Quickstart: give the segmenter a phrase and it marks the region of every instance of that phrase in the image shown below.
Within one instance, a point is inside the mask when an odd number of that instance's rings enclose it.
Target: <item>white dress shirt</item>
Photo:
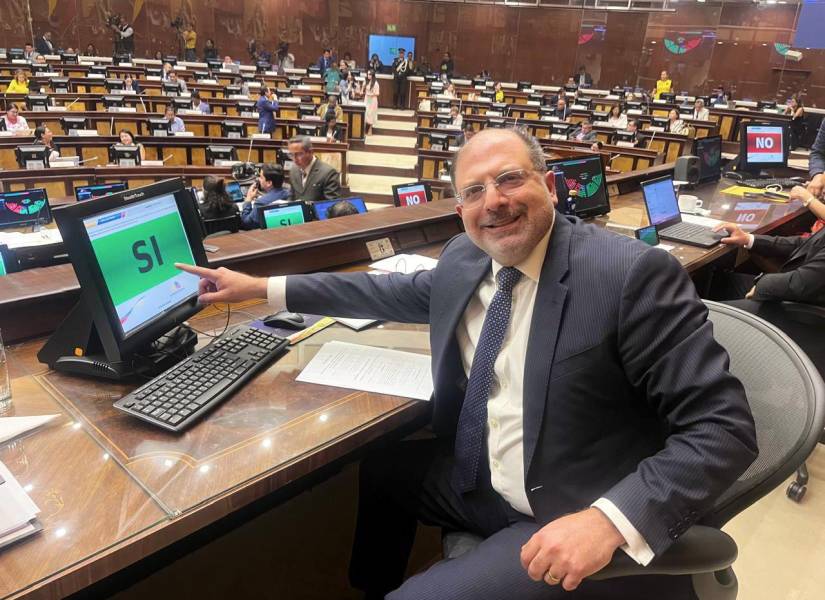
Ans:
[[[536,246],[527,258],[515,266],[524,275],[513,289],[510,323],[494,366],[495,378],[487,405],[487,444],[492,486],[514,509],[523,514],[533,516],[526,494],[523,452],[523,388],[528,339],[540,276],[552,228]],[[496,290],[495,276],[503,266],[493,260],[491,271],[482,281],[468,304],[456,330],[456,334],[465,374],[469,375],[474,355],[488,307]],[[620,532],[626,541],[622,549],[639,564],[647,565],[655,555],[639,532],[610,500],[599,498],[591,505],[602,511]],[[271,277],[268,281],[268,300],[274,309],[281,310],[286,307],[286,277]]]

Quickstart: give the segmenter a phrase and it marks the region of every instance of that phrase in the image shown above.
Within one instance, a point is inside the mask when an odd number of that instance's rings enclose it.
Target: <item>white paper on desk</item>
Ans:
[[[438,265],[438,260],[425,256],[417,254],[400,254],[376,261],[370,265],[371,268],[390,272],[398,272],[408,274],[418,271],[434,269]]]
[[[399,396],[423,400],[429,400],[433,390],[430,356],[426,355],[335,341],[325,344],[299,375],[297,381]]]
[[[356,331],[359,331],[377,322],[377,320],[371,319],[345,318],[339,317],[333,317],[336,321]]]
[[[38,416],[8,417],[4,417],[0,418],[0,443],[4,442],[43,425],[60,415],[55,414],[50,415]]]
[[[669,252],[673,250],[675,246],[667,244],[663,244],[661,243],[652,247]]]
[[[0,487],[0,537],[23,526],[36,517],[40,511],[4,464],[0,461],[0,475],[5,481]]]

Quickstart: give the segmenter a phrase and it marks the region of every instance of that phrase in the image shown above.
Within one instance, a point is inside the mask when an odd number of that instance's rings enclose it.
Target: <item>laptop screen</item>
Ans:
[[[342,200],[346,200],[350,203],[362,214],[367,212],[367,208],[363,199],[358,197],[352,197],[348,198],[342,198],[315,202],[313,205],[317,220],[327,220],[327,212],[333,205]]]
[[[649,218],[652,225],[658,225],[675,220],[679,220],[680,214],[678,203],[671,176],[643,183],[642,188]]]
[[[83,201],[108,195],[123,191],[127,189],[127,185],[125,182],[119,183],[104,184],[75,187],[75,196],[78,201]]]

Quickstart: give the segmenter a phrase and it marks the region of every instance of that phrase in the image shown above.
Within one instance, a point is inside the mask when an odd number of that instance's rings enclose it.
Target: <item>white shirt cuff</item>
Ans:
[[[627,555],[640,565],[645,566],[654,558],[654,553],[642,536],[619,509],[609,500],[605,498],[598,498],[591,506],[600,510],[613,524],[624,538],[627,542],[620,547]]]
[[[277,311],[286,310],[286,276],[274,276],[268,278],[267,287],[267,301],[270,306]]]
[[[753,234],[748,234],[749,238],[749,240],[745,245],[744,247],[749,250],[753,247],[755,240],[755,238]]]

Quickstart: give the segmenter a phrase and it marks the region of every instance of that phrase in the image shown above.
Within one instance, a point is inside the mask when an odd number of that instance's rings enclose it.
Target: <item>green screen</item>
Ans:
[[[173,266],[175,262],[194,264],[194,259],[178,213],[171,213],[135,225],[99,238],[91,242],[113,302],[116,306],[147,291],[159,284],[181,275],[180,271]],[[153,236],[160,253],[159,260],[152,241]],[[151,260],[151,268],[142,273],[140,269],[148,267]]]
[[[267,229],[282,227],[303,223],[305,222],[304,217],[303,207],[299,205],[270,209],[264,212],[265,225]]]
[[[6,275],[7,273],[2,255],[0,255],[0,276]]]

